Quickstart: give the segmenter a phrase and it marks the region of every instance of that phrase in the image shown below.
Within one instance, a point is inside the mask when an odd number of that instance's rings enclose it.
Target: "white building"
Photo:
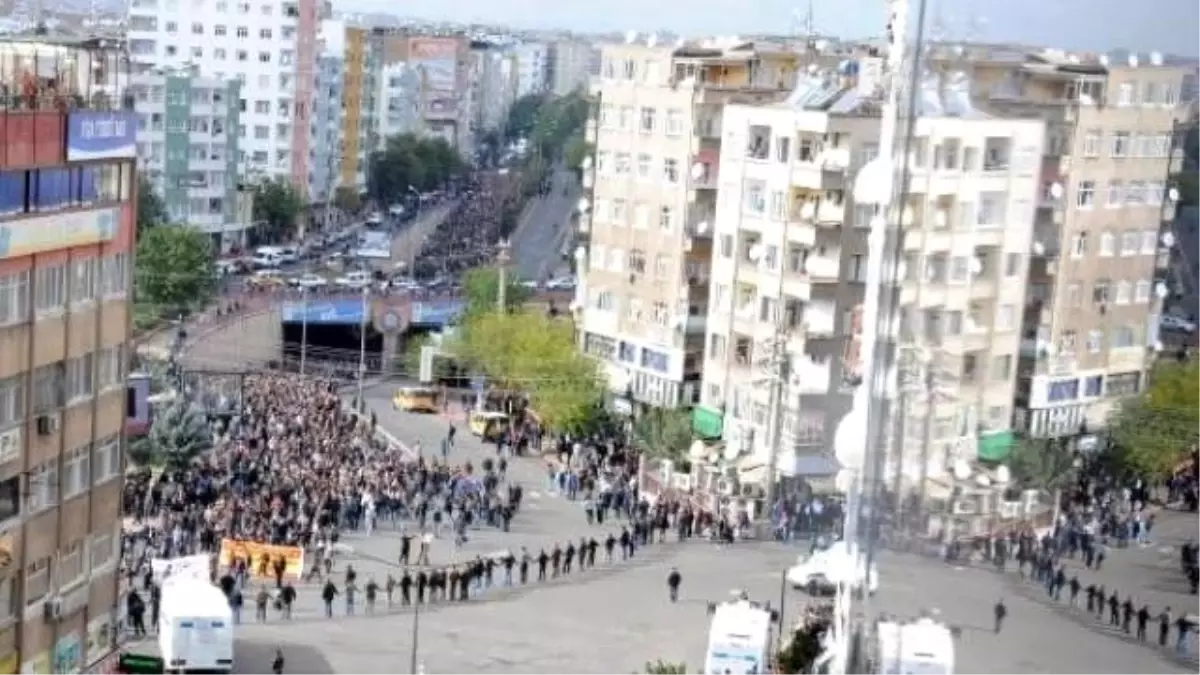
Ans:
[[[550,44],[548,54],[548,79],[550,91],[558,96],[564,96],[578,89],[586,87],[592,78],[599,75],[600,63],[600,49],[591,43],[577,40],[559,40]]]
[[[507,113],[513,102],[516,88],[516,60],[499,46],[486,43],[472,45],[471,56],[471,67],[469,99],[473,114],[472,124],[475,138],[485,131],[500,129],[505,122]]]
[[[878,154],[879,107],[866,82],[861,94],[853,80],[820,77],[803,81],[784,103],[728,106],[724,109],[702,395],[702,407],[723,413],[724,439],[747,453],[746,464],[763,466],[770,458],[772,440],[769,378],[785,363],[778,465],[782,473],[809,477],[834,475],[840,466],[860,466],[855,458],[831,456],[832,435],[864,373],[859,351],[870,208],[853,204],[853,182],[857,170]],[[909,390],[903,406],[894,408],[904,454],[889,448],[888,475],[901,470],[910,484],[943,474],[953,459],[973,460],[984,436],[1010,431],[1020,340],[1020,322],[1035,209],[1040,189],[1039,167],[1044,129],[1042,120],[995,118],[971,106],[966,79],[944,82],[924,82],[910,155],[911,182],[902,217],[906,226],[901,265],[899,340],[900,378]]]
[[[311,104],[315,80],[318,22],[330,9],[322,0],[130,0],[127,38],[135,71],[145,71],[155,67],[179,68],[194,67],[201,76],[239,80],[243,87],[240,157],[250,175],[285,177],[304,190],[308,184]]]
[[[337,188],[341,186],[342,126],[342,111],[344,91],[343,75],[346,64],[339,51],[327,51],[318,56],[312,108],[311,138],[309,154],[308,190],[309,202],[315,204],[326,203],[336,195]]]
[[[543,93],[548,91],[548,50],[546,45],[539,43],[523,43],[512,46],[512,50],[516,63],[516,98],[529,95]]]

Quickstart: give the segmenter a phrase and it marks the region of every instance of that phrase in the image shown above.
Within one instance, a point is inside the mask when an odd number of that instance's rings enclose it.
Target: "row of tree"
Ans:
[[[205,304],[215,292],[214,256],[209,235],[194,228],[171,223],[165,205],[150,183],[143,178],[139,183],[137,222],[137,245],[134,274],[134,330],[146,329],[163,320],[185,315]]]
[[[546,95],[530,95],[517,100],[510,110],[504,130],[504,140],[511,143],[521,140],[526,141],[527,153],[522,167],[523,189],[528,196],[534,194],[547,176],[553,163],[561,159],[571,168],[577,169],[585,157],[591,155],[591,149],[584,139],[584,129],[589,113],[591,102],[581,90],[561,97]]]
[[[391,205],[406,198],[413,192],[427,192],[442,187],[451,179],[461,174],[466,168],[466,164],[456,150],[442,138],[423,138],[411,133],[394,135],[386,139],[383,149],[370,154],[368,177],[368,192],[380,205]]]

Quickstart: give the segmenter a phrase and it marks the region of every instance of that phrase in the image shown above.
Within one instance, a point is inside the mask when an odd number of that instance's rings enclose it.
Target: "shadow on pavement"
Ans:
[[[270,673],[278,649],[282,650],[284,658],[284,672],[314,674],[331,674],[335,672],[333,667],[319,650],[307,644],[293,642],[269,643],[243,639],[235,639],[235,673]]]

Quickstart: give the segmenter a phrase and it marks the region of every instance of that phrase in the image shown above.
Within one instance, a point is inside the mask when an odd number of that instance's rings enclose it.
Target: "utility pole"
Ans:
[[[787,348],[790,335],[784,322],[781,306],[772,340],[770,357],[764,365],[770,381],[768,417],[769,421],[769,453],[766,471],[764,490],[764,506],[761,514],[757,514],[762,530],[759,534],[760,539],[769,539],[774,531],[771,517],[776,499],[777,486],[778,461],[783,439],[783,429],[786,409],[785,400],[785,393],[790,374],[790,360]],[[782,303],[782,297],[777,301]]]
[[[360,326],[360,346],[357,388],[357,396],[360,411],[365,409],[364,388],[366,369],[366,358],[367,332],[369,324],[369,307],[370,286],[362,288],[362,299],[361,312],[362,318]]]
[[[301,336],[300,355],[299,372],[302,377],[306,374],[307,348],[308,326],[309,302],[309,289],[306,285],[302,285],[300,289],[302,299],[301,308],[302,312],[301,327]]]
[[[497,255],[498,275],[497,304],[499,312],[504,313],[507,307],[507,266],[510,261],[510,257],[509,253],[510,245],[508,239],[503,239],[499,242]]]

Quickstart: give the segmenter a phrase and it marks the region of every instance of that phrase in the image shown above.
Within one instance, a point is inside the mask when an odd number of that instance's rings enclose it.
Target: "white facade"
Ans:
[[[512,52],[515,57],[517,74],[516,93],[517,98],[529,95],[543,93],[548,90],[548,50],[546,45],[538,43],[522,43],[512,47]]]
[[[309,153],[310,159],[308,169],[308,194],[310,203],[319,204],[327,202],[334,197],[340,182],[340,170],[342,139],[342,101],[344,94],[343,78],[345,63],[339,52],[318,54],[312,108],[311,141]]]
[[[300,81],[312,77],[316,30],[312,0],[130,0],[127,40],[135,72],[156,67],[174,68],[193,67],[203,76],[241,80],[245,97],[240,133],[242,162],[248,174],[289,178],[306,175],[308,131],[292,129],[299,115],[301,124],[308,125],[306,109],[313,83]]]
[[[378,81],[379,91],[376,97],[378,108],[375,116],[379,126],[379,138],[382,140],[394,135],[409,133],[423,133],[423,127],[420,108],[421,74],[417,68],[406,62],[393,62],[383,66]],[[448,140],[453,144],[454,138]]]
[[[576,90],[587,86],[591,78],[599,75],[600,51],[597,47],[587,42],[571,40],[564,40],[551,43],[549,51],[549,79],[550,89],[556,96],[564,96]]]
[[[732,105],[725,108],[704,370],[703,405],[725,411],[725,440],[749,453],[748,464],[766,464],[771,452],[769,379],[775,372],[774,341],[783,335],[790,375],[784,386],[779,468],[790,475],[833,474],[832,431],[848,409],[848,395],[861,379],[862,365],[857,361],[869,209],[856,207],[850,195],[854,172],[878,153],[879,119],[861,115],[857,93],[836,88],[811,96],[794,94],[786,104],[763,106]],[[911,155],[911,184],[904,219],[906,225],[899,333],[901,376],[910,395],[892,413],[902,417],[903,455],[889,451],[888,476],[902,472],[908,481],[938,475],[968,447],[972,458],[980,434],[1010,430],[1027,264],[1031,246],[1044,124],[1039,120],[996,119],[970,109],[952,116],[931,105],[916,125]],[[931,394],[923,390],[927,380],[935,385]],[[837,458],[842,465],[853,465],[852,458]],[[926,381],[924,363],[933,372]]]
[[[487,49],[472,49],[472,70],[469,82],[470,89],[469,98],[472,107],[473,117],[472,123],[476,138],[483,132],[501,128],[505,121],[507,113],[513,102],[513,95],[515,91],[515,60],[495,46]]]

